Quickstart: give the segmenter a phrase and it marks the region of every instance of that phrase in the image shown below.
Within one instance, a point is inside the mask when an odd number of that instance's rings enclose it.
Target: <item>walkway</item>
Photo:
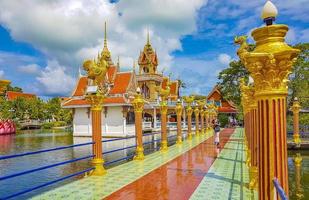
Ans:
[[[223,149],[217,159],[216,158],[220,151],[213,145],[213,138],[208,133],[206,136],[194,137],[192,141],[185,140],[181,147],[175,145],[170,147],[167,153],[156,152],[147,156],[144,161],[132,161],[118,166],[108,170],[108,173],[102,177],[87,177],[42,194],[33,198],[34,199],[123,199],[127,200],[134,199],[175,199],[179,200],[184,199],[221,199],[253,199],[257,195],[247,189],[245,183],[248,183],[248,170],[244,163],[243,138],[242,129],[237,129],[234,134],[234,129],[226,129],[221,132],[221,148]]]

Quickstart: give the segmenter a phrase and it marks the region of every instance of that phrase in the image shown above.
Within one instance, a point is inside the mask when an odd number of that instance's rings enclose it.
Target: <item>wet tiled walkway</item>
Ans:
[[[251,199],[255,194],[246,189],[246,183],[248,183],[248,170],[244,164],[243,137],[242,129],[228,129],[224,129],[220,136],[220,143],[222,150],[219,155],[220,149],[215,147],[211,133],[198,137],[194,137],[192,141],[185,140],[181,147],[176,145],[169,147],[169,151],[165,153],[158,152],[148,155],[144,161],[132,161],[118,166],[108,170],[108,173],[102,177],[88,177],[68,184],[35,197],[32,199],[123,199],[127,200],[134,199],[175,199],[179,200],[184,199],[222,199]]]

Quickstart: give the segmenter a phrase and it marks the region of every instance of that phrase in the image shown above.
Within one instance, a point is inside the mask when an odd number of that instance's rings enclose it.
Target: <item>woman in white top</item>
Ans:
[[[215,134],[215,143],[214,141],[215,145],[216,145],[218,146],[220,142],[220,136],[219,138],[220,132],[220,125],[217,119],[216,118],[213,122],[213,126]]]

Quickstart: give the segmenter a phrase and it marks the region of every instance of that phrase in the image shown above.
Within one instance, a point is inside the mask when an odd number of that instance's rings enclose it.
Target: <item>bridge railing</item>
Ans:
[[[273,181],[274,185],[279,196],[281,200],[288,200],[288,198],[285,193],[285,192],[281,186],[277,178],[274,178]]]
[[[14,173],[2,176],[0,176],[0,184],[3,185],[1,182],[15,177],[19,177],[28,174],[33,173],[52,168],[76,162],[93,158],[95,155],[91,154],[85,156],[51,164],[38,167],[32,169],[24,170]],[[10,198],[18,197],[25,194],[44,187],[63,181],[76,176],[82,175],[93,170],[95,168],[91,167],[62,177],[51,181],[46,182],[42,184],[31,187],[3,197],[0,197],[1,200],[12,199]],[[63,146],[35,151],[28,152],[10,155],[0,156],[0,161],[22,157],[25,157],[37,154],[52,152],[68,149],[72,149],[76,147],[86,146],[93,145],[95,142],[88,142],[86,143],[82,143],[73,145]],[[159,145],[156,144],[161,142],[161,138],[157,139],[155,138],[150,141],[143,142],[143,145],[147,145],[155,143],[154,148],[150,148],[145,150],[145,154],[153,152],[159,149]],[[106,151],[103,151],[103,155],[111,154],[117,152],[126,150],[136,148],[136,140],[132,145],[114,149]],[[109,161],[104,163],[105,167],[115,163],[126,160],[126,161],[130,160],[134,157],[135,153],[127,155],[124,157]],[[117,138],[102,140],[102,143],[109,143],[124,140],[136,139],[135,135],[129,137],[121,138]],[[154,133],[143,134],[143,137],[150,136],[155,136],[161,132],[156,132]],[[169,142],[178,135],[172,135],[167,137]]]
[[[94,157],[94,155],[88,155],[86,156],[85,156],[69,160],[39,167],[33,169],[21,171],[19,172],[6,175],[0,177],[0,181],[4,181],[12,178],[17,177],[36,172],[38,172],[43,170],[52,168],[67,164],[76,162]],[[16,193],[6,195],[8,196],[0,197],[1,200],[3,200],[10,199],[30,192],[56,183],[76,176],[84,174],[94,169],[95,168],[91,167],[86,169],[85,169],[63,177],[47,182],[43,184],[37,185],[33,187],[18,192]],[[27,156],[44,153],[51,152],[78,147],[90,145],[91,145],[95,144],[92,142],[87,142],[87,143],[65,146],[47,149],[17,154],[11,155],[0,156],[0,161],[3,160],[13,159],[15,158]],[[2,182],[1,185],[5,185]]]

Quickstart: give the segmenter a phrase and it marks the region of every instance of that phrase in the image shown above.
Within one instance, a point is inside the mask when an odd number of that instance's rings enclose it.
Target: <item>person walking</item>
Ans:
[[[214,140],[215,145],[219,146],[220,140],[219,136],[220,134],[220,125],[217,119],[216,119],[214,120],[213,121],[213,126],[215,134],[215,142]]]

